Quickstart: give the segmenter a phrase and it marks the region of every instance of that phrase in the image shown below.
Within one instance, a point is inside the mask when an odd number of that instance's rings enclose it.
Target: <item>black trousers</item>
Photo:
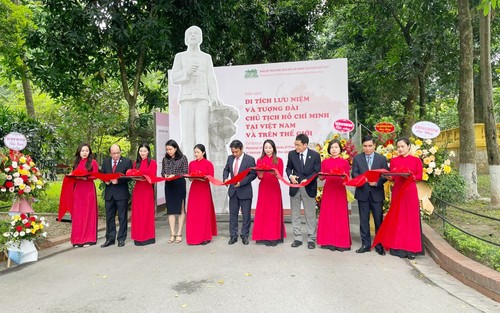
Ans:
[[[106,240],[111,241],[115,241],[115,237],[119,241],[125,241],[127,236],[128,218],[127,220],[128,203],[128,199],[120,200],[116,200],[113,199],[105,201],[106,217]],[[119,228],[118,234],[117,236],[115,217],[118,214]]]
[[[358,201],[359,212],[360,224],[360,233],[361,237],[362,245],[367,247],[371,247],[371,240],[369,220],[370,220],[370,211],[372,214],[374,219],[375,229],[377,233],[383,220],[383,202],[375,202],[372,198],[370,193],[368,201]]]
[[[235,194],[232,198],[231,196],[229,201],[230,219],[230,236],[238,236],[238,215],[241,206],[241,209],[243,220],[241,231],[241,236],[248,237],[249,235],[251,220],[251,207],[252,199],[239,199]]]

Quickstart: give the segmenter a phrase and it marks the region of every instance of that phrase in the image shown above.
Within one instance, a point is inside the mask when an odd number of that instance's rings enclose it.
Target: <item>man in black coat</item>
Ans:
[[[302,240],[301,219],[300,215],[301,203],[304,207],[304,212],[308,237],[308,249],[315,249],[316,231],[316,215],[315,198],[317,194],[317,180],[313,179],[307,186],[298,188],[294,187],[290,187],[289,191],[292,216],[292,221],[294,240],[291,246],[296,247],[302,245]],[[306,181],[321,170],[321,159],[319,153],[308,148],[309,138],[304,134],[300,134],[296,136],[295,145],[296,149],[289,152],[286,169],[286,173],[291,183],[298,184]]]
[[[234,185],[230,185],[228,189],[230,218],[230,239],[228,242],[229,245],[236,243],[238,239],[238,215],[241,207],[243,221],[241,231],[241,238],[244,245],[249,245],[249,234],[251,222],[251,208],[253,193],[252,182],[256,177],[256,173],[252,169],[243,180]],[[238,173],[255,166],[255,159],[251,156],[243,152],[243,145],[241,141],[237,140],[233,140],[230,145],[231,152],[232,154],[228,156],[226,165],[223,171],[223,180],[227,181],[237,175]]]
[[[106,186],[104,192],[106,215],[106,242],[100,246],[104,248],[115,244],[115,239],[118,239],[118,247],[124,247],[127,234],[127,229],[128,219],[127,219],[129,196],[128,179],[124,178],[120,178],[105,182]],[[121,156],[121,150],[119,146],[114,144],[109,148],[110,157],[105,159],[102,164],[101,169],[102,173],[121,173],[125,174],[127,170],[132,169],[132,163],[130,159]],[[118,236],[116,230],[115,217],[118,213],[119,227]]]
[[[383,220],[383,203],[385,199],[384,186],[386,179],[381,176],[377,182],[367,182],[362,186],[356,188],[355,197],[358,201],[360,224],[360,231],[362,246],[355,252],[360,253],[369,252],[371,245],[371,239],[369,221],[371,212],[373,216],[375,227],[375,231],[377,232]],[[351,175],[353,179],[369,170],[382,169],[389,170],[388,163],[385,157],[375,152],[375,142],[371,136],[364,136],[362,144],[363,148],[363,152],[355,156],[353,162]],[[381,255],[385,254],[383,247],[379,244],[374,249]]]

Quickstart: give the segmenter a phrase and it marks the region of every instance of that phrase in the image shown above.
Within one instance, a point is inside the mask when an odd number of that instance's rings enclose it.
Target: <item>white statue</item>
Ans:
[[[181,85],[179,98],[181,122],[181,144],[182,150],[188,155],[198,143],[204,144],[208,150],[210,145],[209,134],[209,119],[210,106],[220,104],[216,79],[214,72],[212,60],[210,55],[201,51],[200,46],[202,42],[202,30],[196,26],[190,26],[185,33],[185,43],[188,50],[176,54],[173,65],[171,78],[173,85]]]
[[[221,178],[228,152],[228,144],[236,132],[236,121],[239,117],[239,113],[235,107],[224,105],[219,98],[218,89],[211,56],[201,51],[200,46],[202,42],[202,30],[196,26],[190,26],[185,33],[185,43],[188,50],[176,54],[170,77],[174,85],[180,85],[179,99],[181,132],[181,150],[192,160],[192,152],[195,145],[200,143],[205,145],[208,158],[215,165],[215,176]],[[214,188],[212,193],[217,212],[227,212],[227,190],[223,188]]]

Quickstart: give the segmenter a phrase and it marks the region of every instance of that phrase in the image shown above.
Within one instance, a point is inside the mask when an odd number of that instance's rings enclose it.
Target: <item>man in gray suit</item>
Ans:
[[[383,219],[383,203],[385,199],[383,184],[387,181],[381,175],[377,182],[367,182],[362,186],[356,188],[355,197],[358,201],[360,224],[360,230],[362,245],[355,253],[364,253],[370,251],[371,244],[370,225],[369,227],[370,211],[374,217],[375,230],[377,233]],[[368,135],[364,137],[362,142],[363,152],[355,156],[353,162],[351,175],[353,179],[369,170],[382,169],[389,170],[388,163],[385,157],[375,152],[375,143],[372,137]],[[374,249],[381,255],[386,255],[383,247],[379,244]]]
[[[236,243],[238,239],[238,215],[241,207],[241,209],[243,220],[241,231],[241,237],[243,245],[249,245],[249,235],[251,220],[251,208],[253,193],[251,182],[256,178],[256,173],[252,169],[244,179],[236,184],[230,185],[228,191],[229,198],[230,224],[230,239],[228,242],[229,245]],[[252,167],[255,167],[255,160],[252,156],[248,155],[243,152],[243,145],[241,141],[237,140],[233,140],[230,145],[232,155],[228,156],[226,164],[223,171],[223,180],[225,182],[234,177],[240,172]]]
[[[317,194],[317,180],[315,179],[307,185],[299,188],[291,187],[289,191],[292,214],[292,221],[294,240],[291,247],[299,247],[302,243],[301,217],[300,216],[301,202],[304,207],[304,212],[308,237],[308,249],[315,249],[316,231],[316,219],[315,198]],[[304,134],[300,134],[296,136],[295,145],[296,149],[289,152],[286,169],[286,173],[291,183],[296,184],[304,182],[319,172],[321,168],[321,159],[319,153],[308,148],[309,138]]]

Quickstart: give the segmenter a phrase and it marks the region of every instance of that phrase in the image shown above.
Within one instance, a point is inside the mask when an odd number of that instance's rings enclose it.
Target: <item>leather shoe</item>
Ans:
[[[122,247],[125,246],[125,241],[118,241],[118,247]]]
[[[356,253],[362,253],[369,252],[371,251],[369,247],[365,246],[361,246],[360,248],[356,250]]]
[[[376,252],[380,255],[382,256],[387,254],[386,253],[384,249],[382,248],[375,248]]]
[[[104,248],[115,244],[115,241],[107,240],[106,240],[104,244],[101,245],[101,248]]]
[[[310,241],[308,243],[308,249],[315,249],[316,246],[314,242]]]
[[[248,245],[249,243],[248,237],[246,236],[242,236],[241,239],[242,239],[242,243],[245,245]]]
[[[298,247],[302,245],[302,242],[298,240],[294,240],[292,244],[291,243],[291,247]]]
[[[231,236],[229,241],[228,242],[229,245],[232,245],[238,241],[238,237],[236,236]]]

